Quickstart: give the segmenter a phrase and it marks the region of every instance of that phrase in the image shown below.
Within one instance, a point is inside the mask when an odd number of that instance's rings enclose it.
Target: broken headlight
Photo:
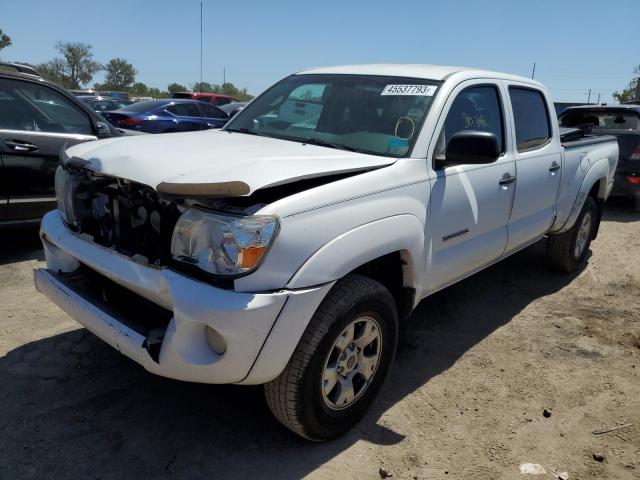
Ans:
[[[176,260],[194,265],[207,272],[216,275],[237,275],[247,273],[256,268],[264,256],[276,235],[279,225],[277,217],[269,216],[235,216],[208,212],[195,208],[190,208],[181,215],[174,229],[172,240],[172,256]]]
[[[65,223],[72,226],[77,226],[77,220],[74,207],[74,197],[77,181],[74,176],[61,166],[58,166],[55,175],[55,193],[56,195],[57,207]]]

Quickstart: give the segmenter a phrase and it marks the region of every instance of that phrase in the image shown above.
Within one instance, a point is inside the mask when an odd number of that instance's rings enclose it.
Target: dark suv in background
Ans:
[[[107,122],[90,107],[66,90],[41,78],[32,67],[14,64],[0,63],[0,228],[15,225],[38,222],[43,214],[55,208],[54,177],[60,151],[65,144],[69,146],[79,143],[98,139],[119,136],[124,134]]]
[[[612,195],[633,197],[635,210],[640,212],[640,104],[620,105],[605,105],[599,106],[587,105],[568,108],[559,115],[559,122],[561,127],[581,128],[593,135],[612,135],[617,137],[619,148],[619,158],[616,171]]]

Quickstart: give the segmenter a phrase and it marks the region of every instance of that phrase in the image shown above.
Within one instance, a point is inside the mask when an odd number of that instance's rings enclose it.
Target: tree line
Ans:
[[[91,83],[95,75],[99,72],[104,72],[104,83],[93,83],[94,90],[127,91],[131,96],[142,97],[165,98],[176,92],[190,91],[187,86],[176,83],[170,83],[165,90],[149,86],[141,82],[136,82],[137,71],[132,64],[125,59],[117,57],[109,60],[106,64],[102,64],[93,59],[92,45],[81,42],[68,42],[58,41],[55,46],[60,55],[49,61],[41,64],[33,64],[26,62],[15,62],[32,66],[45,78],[68,89],[79,89],[84,88]],[[220,85],[203,82],[197,82],[192,85],[192,92],[219,93],[235,97],[242,101],[250,100],[253,96],[248,93],[246,88],[239,88],[230,82]],[[11,38],[0,30],[0,51],[11,45]]]
[[[632,79],[629,83],[627,88],[622,90],[621,92],[614,92],[613,96],[619,103],[632,102],[640,102],[640,65],[637,65],[634,70]]]

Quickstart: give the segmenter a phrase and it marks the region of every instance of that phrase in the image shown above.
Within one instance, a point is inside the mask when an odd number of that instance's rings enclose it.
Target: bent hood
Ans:
[[[210,131],[124,137],[84,143],[72,147],[66,151],[66,156],[79,158],[84,167],[99,173],[126,179],[147,185],[163,193],[182,195],[207,196],[246,196],[260,189],[310,178],[373,169],[393,164],[396,158],[370,155],[289,141],[219,130]]]

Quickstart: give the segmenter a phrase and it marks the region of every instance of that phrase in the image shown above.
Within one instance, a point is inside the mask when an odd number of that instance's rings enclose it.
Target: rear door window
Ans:
[[[197,107],[201,110],[203,116],[209,118],[226,118],[227,114],[220,109],[212,105],[203,103]]]
[[[166,110],[175,115],[178,116],[201,117],[200,113],[195,103],[177,103],[179,104],[170,105]]]
[[[549,142],[551,138],[550,120],[545,99],[542,92],[534,89],[518,87],[509,87],[509,93],[514,117],[517,149],[521,152],[536,149],[541,147]]]

